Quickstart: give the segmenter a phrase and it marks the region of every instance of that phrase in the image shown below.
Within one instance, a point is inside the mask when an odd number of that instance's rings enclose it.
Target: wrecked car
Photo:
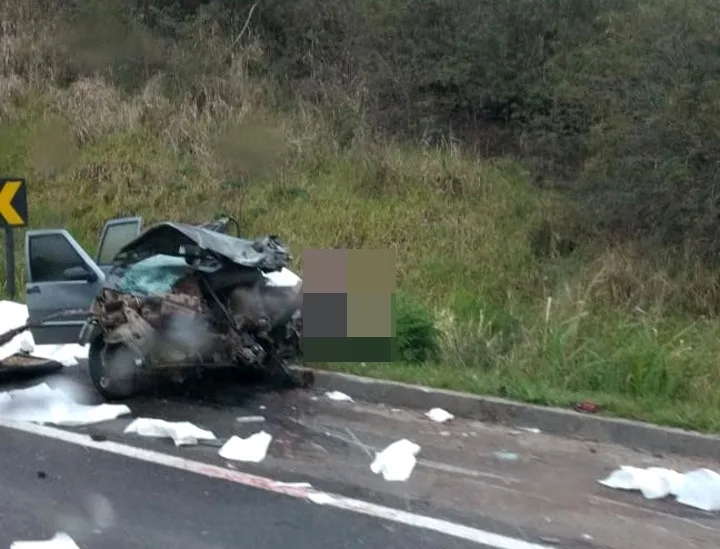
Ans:
[[[302,312],[302,279],[290,270],[290,252],[274,235],[252,240],[226,234],[230,218],[203,225],[163,222],[143,230],[141,217],[110,220],[104,228],[93,260],[65,229],[33,230],[26,232],[25,253],[26,293],[30,327],[36,344],[89,343],[88,364],[90,377],[98,392],[108,399],[123,399],[146,390],[152,381],[165,374],[175,377],[217,367],[246,367],[295,386],[301,383],[299,376],[289,369],[289,364],[301,356]],[[72,314],[56,318],[65,310]]]

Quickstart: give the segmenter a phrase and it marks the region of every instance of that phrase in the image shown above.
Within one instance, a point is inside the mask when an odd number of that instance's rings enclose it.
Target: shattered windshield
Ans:
[[[174,284],[191,270],[183,257],[171,256],[162,254],[158,254],[142,260],[111,275],[109,281],[118,291],[143,295],[162,294],[170,292]]]

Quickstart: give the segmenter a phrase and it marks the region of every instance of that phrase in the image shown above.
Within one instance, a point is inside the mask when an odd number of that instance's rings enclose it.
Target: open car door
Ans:
[[[142,217],[128,217],[126,218],[117,218],[106,222],[99,239],[95,261],[97,264],[106,274],[110,268],[113,260],[121,248],[139,235],[142,230]]]
[[[72,310],[89,310],[93,300],[100,292],[115,253],[125,244],[136,237],[141,229],[143,221],[139,218],[125,218],[108,221],[102,230],[95,262],[65,229],[27,231],[25,237],[25,260],[26,300],[30,321],[37,324],[50,315]],[[52,319],[30,329],[36,344],[64,344],[77,343],[80,331],[87,317],[87,313],[78,312],[74,314]]]
[[[41,321],[49,315],[72,309],[88,309],[103,284],[105,276],[97,265],[66,230],[62,229],[36,230],[27,231],[25,237],[25,257],[26,301],[31,322],[36,323]],[[87,314],[78,313],[71,316],[53,319],[31,329],[36,344],[64,344],[77,342],[80,329],[87,318]]]

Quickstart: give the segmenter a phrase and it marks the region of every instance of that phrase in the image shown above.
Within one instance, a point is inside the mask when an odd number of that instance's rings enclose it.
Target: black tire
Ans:
[[[136,395],[143,389],[145,384],[141,383],[141,377],[135,364],[138,357],[135,352],[125,345],[117,344],[107,346],[103,337],[99,336],[91,342],[88,357],[89,376],[96,390],[107,400],[123,400]]]

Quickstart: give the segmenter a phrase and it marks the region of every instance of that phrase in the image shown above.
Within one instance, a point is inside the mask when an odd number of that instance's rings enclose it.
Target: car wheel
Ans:
[[[96,390],[107,400],[122,400],[135,395],[142,389],[136,363],[139,357],[135,352],[126,345],[120,344],[106,345],[104,338],[100,336],[91,341],[88,357],[89,375]]]

